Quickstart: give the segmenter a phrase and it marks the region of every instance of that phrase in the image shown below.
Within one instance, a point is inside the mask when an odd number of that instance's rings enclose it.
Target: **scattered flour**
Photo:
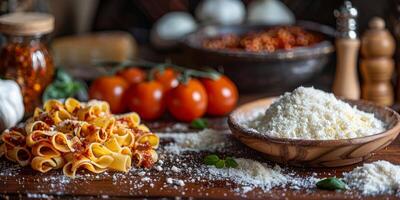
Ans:
[[[156,165],[158,166],[155,166],[155,169],[159,172],[163,171],[163,169],[160,165]]]
[[[292,189],[315,188],[316,182],[321,180],[312,176],[304,178],[298,177],[297,178],[296,174],[284,172],[282,168],[277,165],[272,167],[265,163],[261,163],[257,161],[249,159],[241,158],[235,158],[235,160],[238,164],[238,168],[222,168],[220,169],[213,166],[202,166],[206,168],[205,171],[210,174],[210,179],[226,179],[232,181],[237,184],[242,185],[242,192],[245,193],[252,190],[257,187],[262,189],[263,191],[267,191],[274,187],[283,187],[289,185]]]
[[[219,169],[212,166],[208,166],[208,171],[213,177],[220,178],[225,178],[239,184],[247,186],[260,187],[264,190],[268,190],[275,186],[279,186],[284,185],[288,182],[288,177],[282,174],[282,169],[277,165],[273,168],[263,163],[249,159],[239,158],[235,158],[235,160],[238,164],[238,168],[225,168]]]
[[[362,166],[356,168],[350,172],[343,174],[344,180],[350,188],[359,190],[363,195],[368,195],[391,194],[400,194],[400,165],[394,165],[389,162],[380,160],[372,163],[365,164]]]
[[[258,116],[254,119],[247,122],[247,126],[256,130],[262,134],[280,138],[304,139],[317,140],[346,139],[366,136],[382,132],[386,129],[383,122],[373,116],[374,114],[363,112],[338,99],[332,94],[321,91],[313,88],[299,87],[291,93],[286,93],[277,100],[266,110],[265,115]]]
[[[171,185],[182,186],[180,187],[185,186],[185,184],[183,180],[179,179],[167,178],[166,180],[166,184],[167,183]]]
[[[220,150],[226,147],[231,144],[230,140],[228,138],[228,134],[217,131],[210,129],[206,129],[200,132],[184,133],[161,133],[157,135],[162,139],[172,139],[174,142],[163,147],[165,149],[170,153],[176,154],[180,154],[181,152],[190,151],[196,151],[194,152],[202,151],[213,151]]]
[[[237,192],[243,194],[256,188],[260,188],[264,191],[267,191],[274,187],[280,187],[289,186],[292,190],[316,188],[315,187],[316,182],[320,180],[313,175],[304,177],[300,177],[294,172],[289,172],[284,170],[277,165],[273,167],[270,166],[266,163],[261,163],[255,160],[243,158],[235,158],[238,164],[238,168],[227,168],[219,169],[212,166],[208,166],[201,163],[199,166],[194,168],[195,172],[191,172],[191,167],[186,166],[179,168],[176,166],[172,166],[167,173],[171,172],[175,173],[179,171],[185,172],[187,169],[188,171],[194,179],[198,178],[202,179],[206,177],[211,180],[229,180],[238,185]],[[158,134],[161,140],[172,140],[173,142],[162,147],[167,156],[180,156],[182,152],[191,151],[197,152],[206,151],[214,152],[232,146],[235,140],[228,135],[211,129],[206,129],[200,132],[184,133],[162,133]],[[166,181],[171,185],[177,184],[171,178]],[[177,164],[179,162],[175,160]]]
[[[189,130],[189,126],[187,124],[181,123],[175,123],[171,126],[168,126],[165,131],[167,132],[178,131],[185,131]]]
[[[211,187],[220,186],[221,180],[229,180],[225,183],[229,191],[239,197],[245,198],[247,193],[257,188],[256,194],[262,197],[272,188],[277,187],[304,191],[309,192],[315,191],[315,185],[319,180],[317,172],[304,176],[299,176],[297,172],[284,167],[274,166],[251,159],[245,158],[234,158],[238,164],[238,168],[227,168],[219,169],[202,164],[202,154],[175,154],[161,148],[159,154],[160,159],[152,169],[133,168],[126,174],[122,173],[106,172],[100,174],[86,173],[81,173],[74,179],[63,176],[58,172],[53,174],[41,174],[35,175],[35,182],[44,183],[31,186],[41,190],[47,188],[56,195],[64,195],[71,191],[79,191],[81,182],[91,183],[93,181],[112,180],[112,184],[117,187],[125,188],[130,195],[137,195],[144,196],[148,195],[149,190],[145,189],[147,184],[152,188],[156,187],[160,190],[169,189],[176,189],[185,198],[187,194],[195,192],[206,198]],[[355,169],[351,172],[344,174],[344,181],[354,190],[359,190],[362,195],[388,194],[400,194],[400,166],[393,165],[385,161],[378,161]],[[162,142],[173,141],[180,152],[188,150],[197,152],[222,148],[228,144],[234,144],[230,137],[212,130],[206,130],[198,133],[162,134]],[[0,165],[0,180],[7,182],[11,180],[16,181],[22,186],[28,182],[20,175],[24,173],[21,167],[15,167],[13,163],[2,161]],[[199,184],[203,186],[194,191],[189,187],[184,187],[191,184]],[[37,198],[46,197],[41,194],[29,193],[28,197]],[[99,197],[108,198],[107,191],[99,190]],[[241,146],[232,145],[241,151]],[[210,142],[215,139],[216,144]]]
[[[41,194],[31,193],[27,193],[27,198],[34,199],[50,199],[53,197],[46,194]]]
[[[175,166],[172,166],[171,168],[171,172],[172,171],[176,173],[178,173],[182,170],[181,169]]]

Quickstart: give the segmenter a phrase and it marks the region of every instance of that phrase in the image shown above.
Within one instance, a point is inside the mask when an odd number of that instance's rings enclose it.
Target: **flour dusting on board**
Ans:
[[[261,163],[250,159],[239,158],[235,158],[235,160],[238,164],[238,168],[226,168],[220,169],[213,167],[208,167],[208,171],[213,177],[218,178],[226,178],[235,182],[254,187],[260,187],[265,190],[268,190],[275,186],[280,186],[285,185],[290,181],[289,176],[283,174],[282,170],[277,164],[275,167],[271,167],[265,163]]]
[[[394,194],[400,194],[400,165],[394,165],[384,160],[366,164],[362,166],[356,168],[350,172],[343,174],[345,182],[352,188],[360,191],[364,195]]]
[[[332,174],[321,174],[310,171],[300,176],[298,170],[294,170],[269,163],[265,163],[261,157],[254,157],[252,150],[243,145],[238,143],[228,134],[208,129],[198,132],[180,133],[159,133],[161,144],[159,151],[159,159],[152,169],[131,168],[128,173],[121,173],[109,171],[99,174],[90,173],[86,171],[78,174],[74,179],[64,176],[58,170],[45,174],[38,173],[33,175],[33,182],[40,183],[29,186],[35,190],[40,191],[45,190],[54,195],[66,195],[73,191],[81,191],[81,184],[91,184],[96,181],[112,185],[112,187],[121,190],[121,195],[142,196],[152,196],[150,188],[169,192],[173,191],[179,196],[187,197],[191,194],[195,193],[204,198],[211,197],[209,192],[223,184],[223,188],[227,189],[226,197],[232,198],[232,194],[236,197],[246,198],[250,191],[254,191],[251,195],[257,197],[263,197],[267,194],[274,199],[284,198],[285,193],[271,193],[271,188],[281,188],[297,190],[301,192],[316,192],[316,184],[322,176],[332,176]],[[354,190],[348,192],[360,191],[360,195],[392,194],[399,190],[399,167],[383,161],[367,164],[352,171],[344,174],[343,180]],[[20,186],[31,183],[31,180],[26,178],[26,173],[24,169],[11,163],[0,160],[0,181],[0,187],[5,184],[15,182]],[[219,168],[203,164],[204,156],[211,153],[216,154],[222,157],[227,156],[233,156],[238,165],[238,168]],[[107,199],[111,197],[109,191],[99,189],[97,198]],[[45,197],[40,193],[27,193],[28,197]],[[190,187],[194,184],[202,187]]]
[[[174,141],[164,147],[169,153],[179,154],[186,151],[193,151],[197,152],[202,151],[211,151],[222,150],[227,147],[232,145],[232,140],[228,139],[231,137],[226,132],[222,133],[218,131],[210,129],[206,129],[196,133],[166,133],[158,134],[160,138],[165,139],[171,139]]]
[[[278,99],[266,110],[265,114],[258,117],[245,123],[248,127],[256,130],[262,134],[279,138],[322,140],[344,139],[361,137],[379,133],[385,131],[385,126],[383,122],[375,117],[374,114],[365,112],[351,106],[347,103],[338,99],[332,94],[328,93],[309,87],[299,87],[291,93],[286,93]]]
[[[262,163],[251,159],[239,158],[235,158],[235,160],[238,164],[238,168],[224,168],[220,169],[212,166],[203,166],[210,175],[210,178],[215,179],[227,179],[244,186],[242,188],[245,193],[247,189],[248,190],[252,190],[257,187],[263,189],[261,190],[267,191],[274,187],[282,187],[287,185],[294,189],[311,188],[315,187],[315,184],[319,179],[312,176],[305,178],[301,178],[294,174],[291,174],[283,170],[279,165],[271,166],[266,163]]]

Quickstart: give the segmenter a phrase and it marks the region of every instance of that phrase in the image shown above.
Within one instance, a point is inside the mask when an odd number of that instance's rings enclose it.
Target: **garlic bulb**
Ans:
[[[248,12],[247,21],[252,24],[264,24],[268,25],[287,24],[292,24],[296,21],[294,15],[287,6],[278,0],[254,0],[249,4],[248,8]]]
[[[196,18],[203,23],[208,24],[220,24],[225,25],[238,24],[242,23],[245,17],[245,7],[243,3],[239,0],[203,0],[197,7],[195,11]]]
[[[159,19],[154,25],[151,31],[150,38],[151,42],[155,47],[162,48],[168,48],[172,47],[177,44],[180,39],[187,34],[197,29],[197,25],[193,17],[189,13],[181,12],[170,12]]]
[[[23,99],[19,85],[15,81],[9,80],[0,80],[0,131],[14,126],[23,118],[24,114],[24,108]]]

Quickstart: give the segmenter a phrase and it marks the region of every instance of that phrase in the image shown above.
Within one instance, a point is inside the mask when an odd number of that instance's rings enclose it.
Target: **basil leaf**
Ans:
[[[208,122],[207,120],[202,118],[200,118],[193,120],[191,123],[191,127],[198,129],[204,129],[208,127]]]
[[[42,96],[44,102],[50,99],[61,99],[76,96],[74,95],[86,93],[87,95],[87,91],[86,88],[84,84],[78,81],[73,80],[73,78],[67,73],[63,70],[59,68],[58,68],[56,72],[56,75],[54,80],[45,90]]]
[[[234,168],[238,167],[238,163],[231,157],[227,157],[225,160],[225,163],[226,167],[230,168]]]
[[[329,177],[331,178],[328,178],[321,180],[316,183],[316,185],[319,189],[330,190],[345,190],[346,188],[346,184],[342,181],[340,179],[333,177]]]
[[[209,155],[204,158],[204,164],[209,165],[214,165],[220,160],[218,156],[214,154],[210,155]]]
[[[58,68],[56,72],[56,80],[63,82],[72,82],[73,80],[69,74],[67,72],[60,68]]]
[[[225,160],[220,160],[216,163],[215,164],[214,166],[219,169],[226,167],[225,166]]]

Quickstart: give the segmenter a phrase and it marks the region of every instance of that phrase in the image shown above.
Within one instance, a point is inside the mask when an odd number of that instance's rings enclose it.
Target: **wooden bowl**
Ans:
[[[291,139],[278,138],[266,136],[257,133],[254,129],[250,129],[243,125],[245,121],[255,117],[258,114],[264,113],[267,107],[272,103],[274,98],[266,98],[245,104],[239,107],[231,113],[228,119],[229,126],[234,136],[243,143],[252,148],[265,154],[267,158],[276,162],[296,166],[319,167],[336,167],[354,164],[366,160],[375,152],[389,145],[398,136],[400,129],[400,115],[388,107],[382,107],[366,101],[358,100],[345,100],[348,104],[356,105],[358,109],[375,114],[375,116],[387,124],[388,129],[384,132],[360,138],[333,140],[313,140]]]

